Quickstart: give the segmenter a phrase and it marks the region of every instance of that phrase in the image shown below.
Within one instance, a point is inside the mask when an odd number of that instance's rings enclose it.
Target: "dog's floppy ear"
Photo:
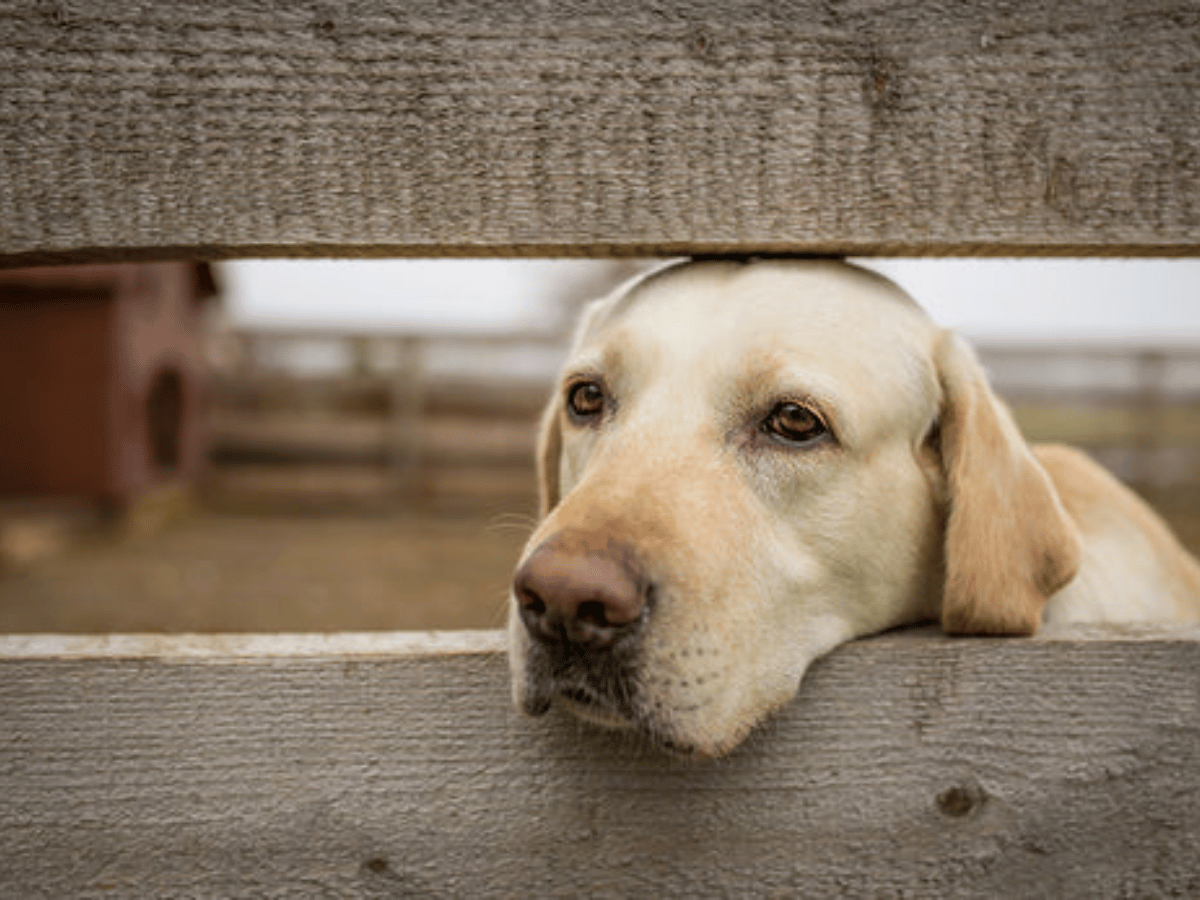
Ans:
[[[536,460],[539,495],[539,519],[544,519],[560,501],[560,458],[562,446],[558,398],[553,398],[542,413],[538,434]]]
[[[949,510],[945,542],[945,585],[942,610],[942,628],[951,633],[1031,634],[1037,631],[1046,599],[1070,580],[1078,569],[1081,551],[1080,535],[1066,513],[1049,478],[1022,437],[1006,408],[991,391],[982,368],[970,350],[950,332],[942,332],[934,355],[943,395],[940,423],[941,453],[948,491]]]

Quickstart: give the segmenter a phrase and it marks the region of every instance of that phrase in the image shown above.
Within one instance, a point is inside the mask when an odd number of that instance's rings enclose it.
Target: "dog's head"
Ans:
[[[651,274],[590,307],[542,424],[539,466],[543,517],[515,571],[509,628],[514,697],[523,710],[536,714],[559,702],[592,722],[638,729],[680,752],[717,756],[735,746],[759,720],[793,696],[810,661],[840,643],[894,626],[940,617],[948,631],[1031,634],[1047,597],[1074,575],[1079,543],[1050,484],[987,384],[969,349],[937,327],[896,286],[873,274],[838,262],[760,261],[681,263]]]

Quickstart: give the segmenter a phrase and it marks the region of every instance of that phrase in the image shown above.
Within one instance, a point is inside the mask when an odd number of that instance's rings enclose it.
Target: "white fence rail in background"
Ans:
[[[215,369],[209,425],[213,470],[208,481],[211,494],[232,498],[264,489],[264,479],[270,479],[278,503],[304,495],[299,481],[326,487],[319,495],[326,502],[435,505],[496,505],[506,498],[520,510],[532,509],[535,420],[566,350],[567,337],[541,334],[413,334],[316,329],[216,331],[207,342]],[[352,470],[361,474],[337,491],[334,473]],[[368,499],[361,484],[374,485]]]

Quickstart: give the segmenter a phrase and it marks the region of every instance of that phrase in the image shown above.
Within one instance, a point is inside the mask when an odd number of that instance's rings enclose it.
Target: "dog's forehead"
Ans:
[[[891,361],[906,367],[912,355],[927,352],[935,326],[908,296],[886,279],[856,267],[835,261],[762,261],[750,263],[710,262],[678,265],[659,272],[604,301],[591,316],[578,341],[576,356],[627,360],[631,355],[667,368],[701,358],[712,370],[725,358],[742,367],[745,355],[812,361],[829,368],[869,366],[879,372]]]

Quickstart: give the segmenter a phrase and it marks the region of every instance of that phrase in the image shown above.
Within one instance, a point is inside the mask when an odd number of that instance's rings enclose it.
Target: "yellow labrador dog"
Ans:
[[[1027,446],[966,345],[934,324],[901,290],[883,278],[839,261],[762,260],[677,263],[634,282],[589,309],[541,429],[540,466],[543,517],[515,572],[508,629],[515,702],[532,715],[558,702],[594,723],[638,729],[669,748],[706,757],[726,753],[762,718],[792,698],[809,663],[841,642],[904,624],[937,619],[951,633],[1032,634],[1042,622],[1200,619],[1200,568],[1143,502],[1080,453],[1062,446]]]

